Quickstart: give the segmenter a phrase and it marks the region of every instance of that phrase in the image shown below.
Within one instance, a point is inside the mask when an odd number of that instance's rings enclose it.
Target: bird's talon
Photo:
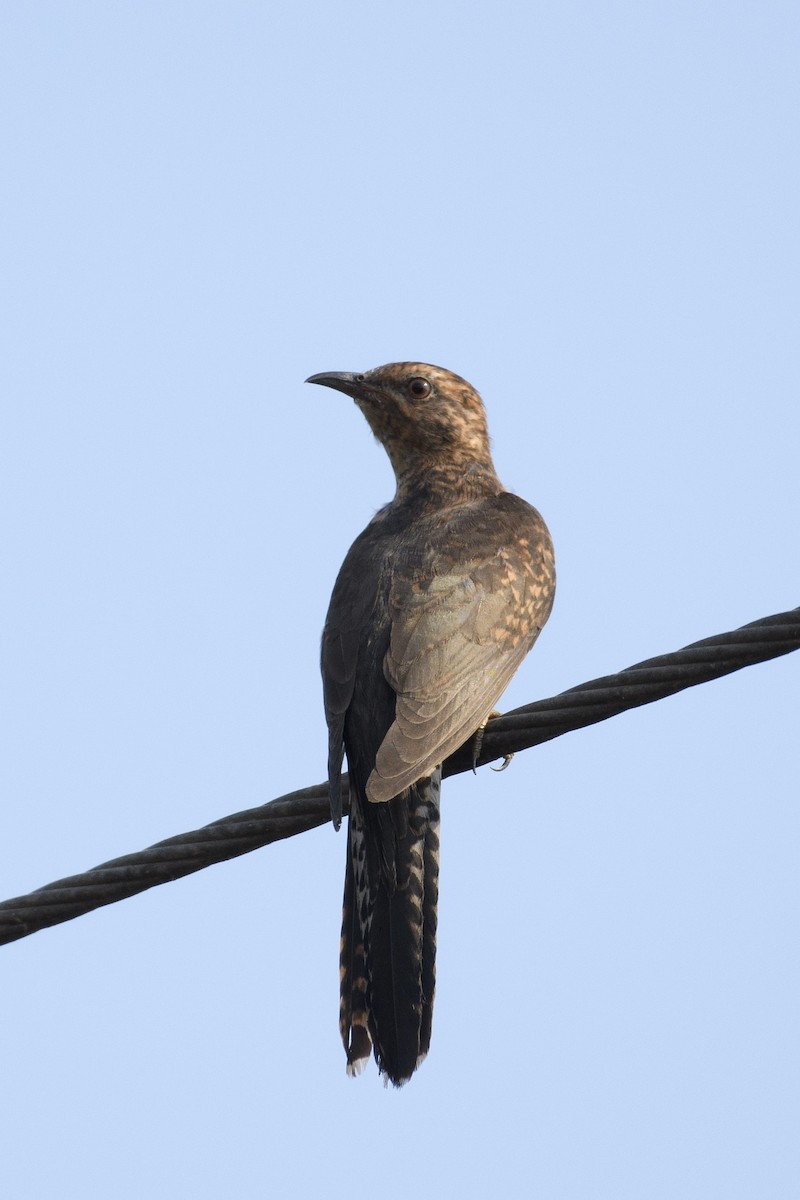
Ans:
[[[497,773],[503,772],[509,765],[514,757],[514,752],[504,755],[503,764],[499,767],[491,766],[490,769]]]
[[[475,733],[473,741],[472,768],[473,774],[477,774],[477,767],[483,743],[485,731],[489,721],[503,714],[497,709],[492,710]],[[503,767],[492,769],[499,770],[503,770],[512,756],[506,756],[506,760]]]
[[[475,733],[473,741],[472,764],[472,770],[473,774],[477,774],[477,767],[483,742],[487,721],[484,722]]]

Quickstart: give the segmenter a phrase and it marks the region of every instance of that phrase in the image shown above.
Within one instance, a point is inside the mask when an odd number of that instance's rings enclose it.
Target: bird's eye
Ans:
[[[421,377],[415,377],[408,382],[408,390],[413,397],[418,398],[423,398],[428,396],[432,390],[429,381]]]

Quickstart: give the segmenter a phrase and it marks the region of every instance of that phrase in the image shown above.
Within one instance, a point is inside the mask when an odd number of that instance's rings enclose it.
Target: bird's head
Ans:
[[[408,474],[443,467],[462,469],[475,465],[493,472],[484,406],[478,392],[461,377],[443,368],[419,362],[390,363],[365,373],[331,372],[313,375],[306,381],[337,389],[352,397],[363,413],[376,437],[387,450],[400,486]]]

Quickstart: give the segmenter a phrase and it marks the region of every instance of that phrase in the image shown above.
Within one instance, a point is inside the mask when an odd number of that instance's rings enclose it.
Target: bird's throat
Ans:
[[[452,460],[443,460],[440,456],[434,461],[404,459],[402,463],[394,466],[397,484],[394,504],[407,504],[413,502],[420,505],[426,510],[448,507],[498,494],[504,490],[498,478],[490,458],[479,460],[455,455]]]

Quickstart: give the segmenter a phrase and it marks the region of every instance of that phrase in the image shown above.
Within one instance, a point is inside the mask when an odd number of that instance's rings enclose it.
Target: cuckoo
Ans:
[[[549,616],[556,587],[552,541],[541,515],[525,501],[503,489],[492,462],[484,408],[480,396],[463,378],[431,364],[402,362],[385,365],[365,373],[333,372],[312,375],[308,381],[336,389],[353,398],[388,455],[397,480],[394,500],[379,510],[349,550],[335,583],[322,638],[321,666],[329,743],[328,763],[332,820],[338,829],[342,818],[341,768],[347,754],[350,809],[340,957],[340,1026],[349,1074],[359,1074],[373,1052],[380,1072],[398,1087],[409,1079],[429,1050],[434,996],[438,890],[441,763],[462,744],[478,736],[501,695]]]

